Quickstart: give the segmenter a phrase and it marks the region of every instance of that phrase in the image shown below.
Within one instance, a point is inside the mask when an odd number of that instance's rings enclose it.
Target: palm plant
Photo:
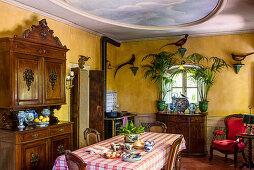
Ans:
[[[170,88],[169,84],[172,83],[172,79],[168,76],[167,75],[167,71],[174,65],[176,61],[173,57],[177,52],[173,53],[165,52],[167,51],[163,51],[155,54],[149,54],[145,56],[142,60],[142,62],[146,60],[150,59],[148,63],[142,66],[145,70],[144,77],[146,78],[150,78],[151,81],[157,85],[158,97],[160,101],[164,101],[163,111],[165,106],[165,102],[164,100],[166,95],[170,90]],[[162,110],[158,108],[159,111]]]
[[[207,110],[208,104],[207,98],[208,94],[216,79],[216,74],[221,71],[224,69],[222,68],[228,68],[229,66],[224,60],[217,57],[212,57],[208,59],[208,58],[200,54],[196,53],[190,55],[185,59],[191,61],[197,67],[186,68],[188,69],[183,70],[179,70],[172,75],[173,76],[180,73],[184,71],[188,73],[191,73],[190,76],[193,80],[197,81],[201,86],[202,87],[198,89],[198,91],[200,98],[200,109],[203,113]],[[201,105],[204,103],[206,105],[204,109],[202,111]]]
[[[195,67],[191,68],[188,70],[191,74],[191,78],[192,78],[198,82],[199,84],[203,84],[204,86],[204,88],[199,88],[199,94],[201,101],[207,101],[208,92],[209,92],[216,79],[216,73],[220,72],[224,68],[228,68],[229,66],[224,60],[217,57],[212,57],[208,59],[208,58],[199,54],[195,53],[191,55],[186,58],[195,62],[194,63],[198,65],[200,67]],[[203,65],[199,62],[203,60],[206,61],[205,65]]]

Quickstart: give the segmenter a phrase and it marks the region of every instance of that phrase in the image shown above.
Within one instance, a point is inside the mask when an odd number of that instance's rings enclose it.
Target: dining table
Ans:
[[[97,150],[101,148],[106,148],[111,149],[110,143],[124,143],[124,136],[116,136],[106,140],[97,143],[77,150],[72,152],[82,158],[87,165],[86,168],[88,170],[152,170],[150,169],[156,170],[160,170],[165,164],[168,160],[169,150],[174,141],[182,135],[180,134],[173,134],[161,133],[149,132],[145,132],[142,134],[138,135],[138,139],[144,141],[148,140],[149,141],[154,141],[155,143],[154,147],[151,152],[145,152],[145,150],[135,150],[142,155],[142,160],[135,162],[127,162],[123,161],[121,157],[114,159],[107,159],[103,157],[98,153],[88,152],[92,150]],[[66,170],[68,169],[66,160],[64,155],[57,157],[54,164],[53,170]],[[187,148],[186,147],[184,137],[180,143],[179,152]]]

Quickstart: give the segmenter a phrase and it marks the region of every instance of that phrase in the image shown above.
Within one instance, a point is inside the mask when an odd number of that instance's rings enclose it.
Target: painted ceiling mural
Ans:
[[[63,0],[71,5],[93,15],[123,23],[144,26],[174,26],[194,22],[201,19],[205,17],[213,11],[219,2],[219,0]]]

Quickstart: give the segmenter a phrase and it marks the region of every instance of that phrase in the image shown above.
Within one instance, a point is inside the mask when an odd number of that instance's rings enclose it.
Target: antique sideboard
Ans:
[[[64,153],[66,149],[72,150],[73,143],[72,145],[73,138],[72,135],[72,123],[66,122],[59,122],[59,123],[45,127],[26,127],[22,132],[15,128],[7,130],[1,129],[0,132],[0,142],[1,150],[0,169],[3,170],[39,170],[45,170],[52,169],[54,162],[56,158]]]
[[[206,143],[206,115],[204,114],[185,114],[181,115],[173,114],[160,113],[156,113],[156,120],[165,123],[167,126],[167,133],[178,134],[183,134],[186,142],[186,150],[183,151],[183,155],[188,156],[204,156],[207,154]]]

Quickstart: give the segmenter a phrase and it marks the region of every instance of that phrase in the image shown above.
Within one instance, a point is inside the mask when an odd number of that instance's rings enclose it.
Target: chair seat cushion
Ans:
[[[216,148],[223,151],[229,151],[234,152],[235,146],[238,145],[239,151],[243,150],[245,146],[243,142],[236,143],[236,141],[234,140],[215,140],[214,142],[213,140],[212,147],[215,148]]]

